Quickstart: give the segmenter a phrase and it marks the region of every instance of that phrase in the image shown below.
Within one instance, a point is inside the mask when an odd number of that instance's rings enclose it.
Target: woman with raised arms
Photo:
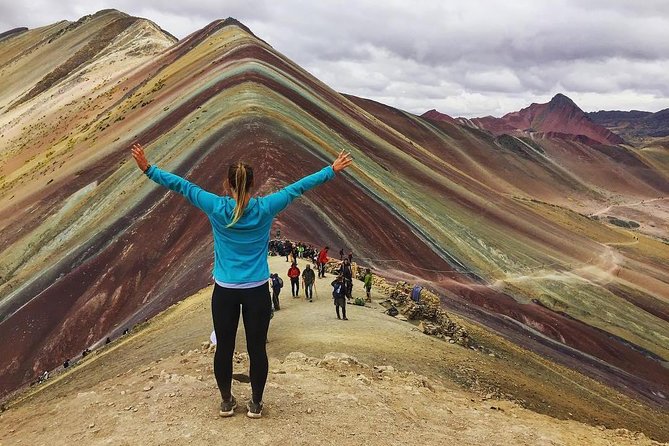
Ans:
[[[148,163],[141,144],[133,144],[132,155],[140,169],[153,181],[184,196],[190,203],[205,213],[211,222],[214,244],[214,264],[213,275],[215,282],[211,303],[214,328],[217,340],[217,346],[214,358],[214,372],[222,399],[219,415],[225,417],[232,416],[237,403],[231,392],[234,347],[240,312],[244,321],[247,347],[250,360],[250,376],[252,397],[247,406],[247,417],[261,418],[263,403],[262,399],[268,373],[268,361],[266,351],[266,342],[271,312],[271,298],[269,294],[268,281],[270,275],[267,256],[270,231],[274,217],[298,197],[307,191],[334,178],[336,174],[351,165],[353,159],[343,150],[332,164],[272,194],[262,197],[250,197],[254,184],[253,169],[249,165],[239,162],[229,166],[226,181],[232,196],[220,196],[204,190],[191,182]]]

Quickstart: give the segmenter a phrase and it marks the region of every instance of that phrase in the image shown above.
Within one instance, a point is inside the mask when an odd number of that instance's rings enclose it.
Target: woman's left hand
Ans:
[[[342,151],[332,165],[334,172],[337,173],[343,170],[348,167],[352,164],[352,158],[350,153],[346,152],[342,150]]]
[[[136,162],[139,168],[144,172],[148,169],[149,165],[144,153],[144,150],[141,144],[135,143],[132,147],[132,155]]]

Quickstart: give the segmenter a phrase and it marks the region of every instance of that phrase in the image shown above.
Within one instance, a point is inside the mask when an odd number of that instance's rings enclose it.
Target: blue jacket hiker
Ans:
[[[272,300],[274,308],[276,311],[280,310],[280,306],[279,297],[281,289],[283,286],[283,280],[279,277],[277,273],[273,273],[270,277],[272,292]]]
[[[204,190],[198,186],[178,176],[149,165],[141,145],[133,144],[132,154],[139,168],[153,181],[184,196],[188,201],[207,215],[212,227],[214,243],[214,264],[213,273],[215,284],[212,296],[212,315],[217,344],[214,360],[214,372],[222,399],[219,415],[223,417],[232,416],[237,405],[235,397],[231,394],[232,372],[232,361],[240,312],[244,321],[249,358],[252,396],[247,405],[247,417],[261,418],[263,406],[262,398],[268,374],[268,361],[266,351],[266,344],[272,305],[268,286],[269,272],[267,252],[273,218],[296,198],[311,189],[329,180],[352,163],[350,155],[342,151],[332,165],[325,168],[265,197],[250,197],[254,182],[252,167],[242,163],[230,164],[226,181],[233,196],[220,196]]]
[[[348,320],[346,316],[346,301],[347,285],[343,275],[340,274],[331,284],[333,288],[333,295],[334,303],[336,310],[337,318],[339,319]],[[342,310],[342,317],[340,317],[340,306]]]

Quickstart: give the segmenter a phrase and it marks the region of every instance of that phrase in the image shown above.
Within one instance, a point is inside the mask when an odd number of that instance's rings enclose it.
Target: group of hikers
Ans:
[[[293,298],[299,297],[300,285],[300,278],[305,292],[305,297],[308,302],[313,302],[313,296],[315,285],[316,275],[310,264],[306,264],[304,270],[300,271],[297,261],[298,255],[293,254],[302,252],[297,247],[306,246],[310,249],[308,258],[316,265],[319,278],[325,278],[325,266],[329,260],[328,255],[329,247],[325,246],[317,255],[311,246],[300,243],[294,244],[287,240],[271,240],[270,245],[270,255],[286,255],[289,261],[292,256],[292,262],[287,272],[291,285],[291,293]],[[353,285],[352,252],[345,258],[343,248],[340,252],[341,263],[339,269],[335,271],[336,277],[332,284],[332,295],[338,319],[347,320],[346,311],[346,303],[351,301]],[[272,293],[272,311],[279,311],[281,307],[279,296],[284,283],[278,273],[271,273],[269,285]],[[369,268],[366,268],[363,280],[366,296],[366,301],[371,301],[372,274]]]
[[[312,245],[301,242],[294,243],[286,239],[282,240],[277,238],[269,241],[269,255],[285,256],[287,262],[293,262],[297,263],[299,259],[306,259],[314,261],[317,255],[317,251]],[[277,237],[281,232],[277,231]]]

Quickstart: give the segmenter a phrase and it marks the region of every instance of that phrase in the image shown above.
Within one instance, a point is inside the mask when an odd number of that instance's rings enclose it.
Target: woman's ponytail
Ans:
[[[242,163],[238,163],[230,166],[228,173],[228,181],[230,186],[237,196],[236,203],[231,222],[226,227],[230,227],[237,223],[238,220],[242,217],[244,210],[244,206],[251,187],[253,183],[253,172],[251,167]]]

